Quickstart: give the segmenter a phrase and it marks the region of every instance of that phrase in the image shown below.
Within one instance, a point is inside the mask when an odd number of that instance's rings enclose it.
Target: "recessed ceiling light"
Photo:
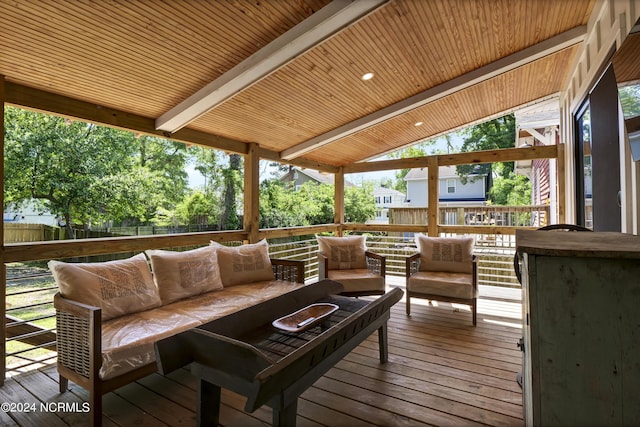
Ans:
[[[374,77],[374,73],[370,72],[369,72],[362,75],[361,79],[365,81],[372,79]]]
[[[423,122],[419,121],[420,122],[417,122],[413,125],[417,127],[423,125]]]

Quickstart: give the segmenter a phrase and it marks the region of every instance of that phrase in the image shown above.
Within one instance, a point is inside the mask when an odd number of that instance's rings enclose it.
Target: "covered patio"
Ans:
[[[638,18],[640,1],[596,0],[548,1],[418,0],[192,1],[87,2],[40,0],[2,2],[0,41],[0,100],[5,104],[243,155],[244,164],[243,223],[241,230],[154,236],[4,244],[0,253],[3,282],[0,309],[6,319],[6,265],[11,263],[206,245],[210,241],[251,243],[321,233],[425,233],[431,236],[471,234],[512,242],[500,249],[506,261],[513,255],[515,227],[492,225],[444,225],[439,223],[439,166],[547,159],[554,165],[555,201],[551,209],[555,223],[584,223],[583,145],[576,134],[577,116],[594,85],[613,61],[618,84],[640,81]],[[418,306],[408,319],[400,303],[392,311],[390,363],[382,367],[372,355],[371,337],[304,394],[298,417],[299,425],[523,425],[522,395],[514,376],[521,368],[521,354],[516,345],[523,332],[518,288],[494,287],[489,281],[481,286],[478,328],[468,325],[467,313],[453,310],[450,305]],[[305,227],[259,229],[259,164],[261,159],[335,174],[334,223]],[[355,224],[344,221],[344,183],[349,174],[426,167],[429,175],[427,224]],[[517,139],[533,137],[536,143],[507,149],[374,161],[369,161],[397,150],[514,111],[530,111],[551,102],[557,105],[559,130],[550,141],[538,128],[517,129]],[[104,425],[193,423],[193,379],[183,371],[165,378],[156,374],[104,396]],[[34,372],[8,375],[5,365],[7,325],[1,327],[0,395],[5,402],[81,403],[87,396],[77,386],[72,393],[58,394],[54,366],[41,366]],[[637,235],[640,216],[640,173],[628,146],[628,133],[640,130],[639,121],[620,118],[613,125],[619,129],[620,212],[613,219],[618,231]],[[265,424],[271,419],[267,409],[244,415],[240,397],[225,393],[223,425]],[[41,423],[82,426],[85,414],[78,411],[36,411]],[[8,425],[30,425],[33,414],[14,412],[0,416]],[[387,277],[387,286],[404,286],[403,271]]]

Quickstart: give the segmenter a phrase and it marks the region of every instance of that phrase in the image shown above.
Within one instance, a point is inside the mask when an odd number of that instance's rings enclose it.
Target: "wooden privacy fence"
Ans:
[[[476,206],[452,207],[438,207],[438,224],[443,225],[485,225],[508,226],[533,226],[540,227],[548,224],[550,205],[501,206],[491,205],[478,205]],[[428,212],[428,207],[402,207],[389,209],[389,224],[427,224]]]
[[[33,242],[55,240],[60,240],[64,238],[64,230],[59,227],[55,227],[42,224],[16,223],[4,223],[4,243],[14,243]]]
[[[74,232],[77,239],[96,238],[126,236],[134,236],[157,235],[211,231],[218,231],[218,225],[211,225],[191,224],[193,225],[175,226],[142,226],[102,228],[94,228],[89,230],[78,228],[74,228]],[[4,243],[14,243],[37,242],[66,239],[66,230],[61,227],[51,226],[42,224],[20,223],[4,223]]]

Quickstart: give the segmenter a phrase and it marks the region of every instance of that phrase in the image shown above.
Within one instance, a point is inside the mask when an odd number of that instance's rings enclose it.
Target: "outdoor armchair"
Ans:
[[[318,257],[319,275],[319,280],[330,279],[342,283],[344,287],[343,295],[352,296],[381,295],[385,293],[386,257],[369,251],[366,247],[366,236],[329,237],[317,236],[319,247]]]
[[[430,237],[417,233],[416,240],[419,252],[406,259],[406,314],[410,315],[411,297],[470,305],[473,325],[477,324],[477,299],[478,295],[477,272],[477,257],[472,254],[474,242],[473,237],[457,238]]]

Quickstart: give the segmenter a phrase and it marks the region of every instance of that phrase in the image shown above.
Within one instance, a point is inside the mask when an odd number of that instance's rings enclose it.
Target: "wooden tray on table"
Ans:
[[[294,333],[301,332],[313,327],[327,319],[333,313],[339,308],[337,305],[329,303],[316,303],[303,308],[293,313],[275,320],[272,323],[273,326],[281,330]]]

